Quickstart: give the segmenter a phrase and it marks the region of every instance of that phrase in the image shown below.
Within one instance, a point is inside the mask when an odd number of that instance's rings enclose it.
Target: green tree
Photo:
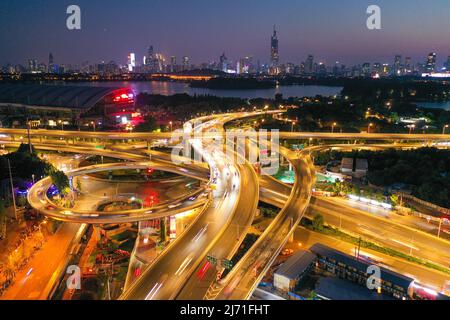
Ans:
[[[2,272],[4,276],[7,280],[12,280],[14,277],[16,273],[14,266],[9,263],[7,263],[7,264],[3,266]]]
[[[321,231],[323,230],[324,222],[324,217],[320,214],[316,214],[313,219],[312,224],[314,230]]]
[[[51,177],[53,183],[58,189],[62,194],[67,194],[70,186],[69,182],[69,178],[67,176],[63,171],[58,170],[54,167],[49,170],[48,170],[47,174]]]
[[[396,206],[400,205],[400,197],[396,194],[392,194],[390,197],[390,199],[393,205]]]
[[[150,132],[156,130],[158,127],[156,121],[156,119],[152,116],[148,115],[144,117],[144,122],[140,123],[139,124],[135,126],[135,131],[138,132]]]
[[[160,224],[160,240],[162,243],[166,242],[166,233],[167,235],[166,229],[166,225],[165,220],[166,219],[162,218]]]

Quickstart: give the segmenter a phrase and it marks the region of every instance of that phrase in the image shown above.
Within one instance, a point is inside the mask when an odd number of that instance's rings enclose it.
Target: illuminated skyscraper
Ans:
[[[52,53],[49,53],[48,64],[48,73],[53,73],[54,71],[54,59]]]
[[[413,70],[412,69],[412,64],[411,60],[412,61],[411,57],[406,57],[405,60],[405,67],[404,65],[405,74],[411,74]]]
[[[396,55],[394,59],[394,66],[393,71],[396,76],[401,75],[401,60],[402,56],[400,55]]]
[[[220,56],[219,61],[219,66],[221,71],[226,72],[227,72],[228,67],[227,58],[225,55],[225,53],[224,53]]]
[[[28,72],[33,72],[37,71],[37,60],[35,59],[29,59],[28,62]]]
[[[131,72],[135,69],[136,65],[135,55],[134,53],[130,53],[128,56],[128,71]]]
[[[187,56],[183,56],[182,61],[182,65],[183,71],[189,70],[189,57]]]
[[[425,69],[426,67],[426,72],[435,72],[436,70],[436,53],[429,53],[426,64]]]
[[[279,62],[279,51],[277,34],[276,29],[274,24],[273,34],[271,38],[271,67],[277,67]]]

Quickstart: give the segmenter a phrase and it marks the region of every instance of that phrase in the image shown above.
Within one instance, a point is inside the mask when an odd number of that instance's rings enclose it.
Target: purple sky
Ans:
[[[248,54],[264,63],[269,61],[271,28],[276,23],[279,35],[280,62],[301,63],[310,52],[317,60],[331,64],[337,61],[347,64],[367,62],[393,62],[394,55],[411,56],[415,62],[424,61],[428,52],[436,51],[440,65],[450,54],[450,1],[446,0],[383,0],[379,1],[351,0],[327,1],[277,0],[130,0],[126,1],[114,0],[103,1],[95,0],[0,0],[0,65],[7,63],[25,63],[31,57],[47,63],[48,52],[53,52],[56,63],[79,64],[84,61],[96,62],[113,60],[121,64],[126,63],[127,52],[135,52],[140,62],[150,44],[167,57],[174,55],[181,61],[181,56],[188,55],[193,63],[216,61],[223,51],[229,59],[235,60]],[[82,31],[69,31],[66,27],[66,7],[71,4],[78,4],[82,11]],[[380,5],[382,12],[382,30],[369,31],[366,27],[366,8],[371,4]]]

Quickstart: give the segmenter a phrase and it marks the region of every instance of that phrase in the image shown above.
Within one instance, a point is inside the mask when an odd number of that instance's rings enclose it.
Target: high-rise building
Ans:
[[[444,64],[444,67],[448,73],[450,70],[450,56],[448,56],[447,60]]]
[[[28,72],[36,72],[37,70],[37,60],[35,59],[29,59],[28,62]]]
[[[131,72],[135,69],[136,65],[136,60],[135,53],[130,53],[128,56],[128,71]]]
[[[227,56],[226,58],[225,53],[223,53],[219,58],[219,67],[221,71],[226,72],[227,72],[228,68]]]
[[[427,58],[426,67],[425,65],[426,72],[431,73],[436,71],[436,53],[429,53]]]
[[[49,53],[48,62],[48,73],[53,73],[55,72],[54,67],[54,59],[52,53]]]
[[[277,67],[279,62],[279,50],[278,43],[277,32],[274,24],[273,34],[271,37],[271,67]]]
[[[147,52],[147,60],[145,61],[149,62],[153,60],[154,56],[154,50],[152,45],[150,45]]]
[[[170,65],[170,72],[174,73],[174,72],[178,71],[176,69],[177,62],[176,61],[176,56],[171,56]]]
[[[401,60],[402,56],[400,55],[396,55],[394,59],[394,64],[393,71],[395,76],[401,75]]]
[[[314,56],[310,54],[309,56],[308,54],[305,64],[305,73],[310,74],[312,74],[314,70],[313,71],[314,65]]]
[[[413,72],[412,61],[411,57],[407,57],[405,58],[404,73],[407,74],[411,74]]]
[[[368,77],[371,75],[371,64],[368,62],[362,64],[362,72],[363,76]]]
[[[185,71],[189,70],[189,57],[187,56],[183,56],[182,59],[182,67],[183,71]]]

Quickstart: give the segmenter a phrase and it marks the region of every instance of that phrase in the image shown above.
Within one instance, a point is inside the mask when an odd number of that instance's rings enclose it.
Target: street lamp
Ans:
[[[61,130],[64,131],[64,121],[60,120],[58,120],[58,123],[62,124],[61,125]]]
[[[409,134],[411,134],[415,127],[415,125],[413,124],[409,126]]]
[[[169,123],[170,127],[170,130],[172,133],[173,129],[173,123],[171,120]]]
[[[445,134],[446,129],[450,126],[447,124],[443,126],[443,129],[442,134]]]
[[[291,126],[291,132],[293,132],[293,128],[296,123],[295,121],[292,121]]]
[[[338,124],[335,122],[333,122],[332,127],[331,133],[334,133],[334,127]]]
[[[96,130],[96,125],[94,121],[91,121],[91,125],[92,125],[95,133]]]
[[[429,127],[428,125],[427,125],[423,127],[423,134],[425,134]]]
[[[373,127],[373,123],[370,123],[368,124],[367,133],[370,133],[370,128]]]

